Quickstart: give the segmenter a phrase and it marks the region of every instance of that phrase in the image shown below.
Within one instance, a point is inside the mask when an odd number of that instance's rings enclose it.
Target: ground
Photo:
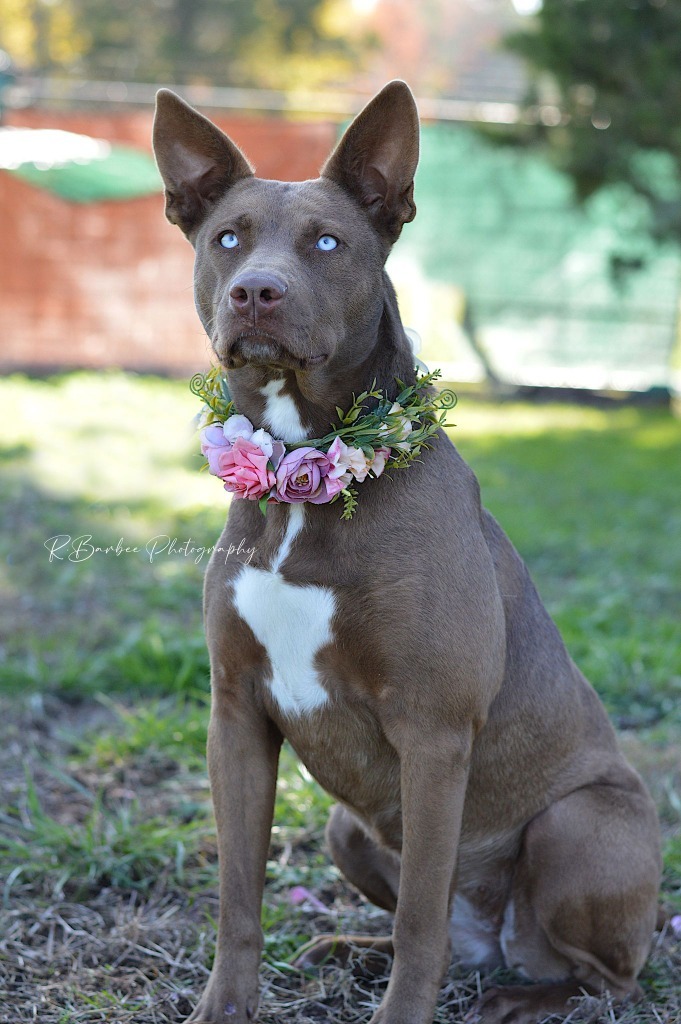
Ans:
[[[115,374],[71,374],[45,381],[0,380],[0,403],[6,420],[0,451],[0,504],[5,525],[0,562],[0,871],[0,1022],[164,1024],[183,1020],[200,994],[211,961],[217,905],[215,841],[204,764],[208,690],[206,657],[200,622],[201,577],[225,513],[225,498],[217,481],[201,473],[189,422],[196,405],[183,384]],[[678,634],[681,603],[681,424],[662,409],[504,403],[493,406],[462,397],[450,434],[481,479],[484,499],[518,545],[573,654],[601,693],[628,755],[648,781],[659,807],[665,850],[664,902],[670,914],[681,912],[681,656]],[[330,801],[285,749],[278,794],[263,919],[266,937],[261,1018],[265,1023],[319,1021],[366,1022],[386,983],[362,979],[360,967],[304,977],[288,965],[293,951],[316,931],[389,929],[389,917],[369,905],[340,880],[324,849],[323,828]],[[624,1009],[587,998],[576,1004],[571,1019],[622,1024],[677,1024],[681,1019],[681,940],[668,924],[654,938],[652,956],[642,975],[645,1003]],[[480,989],[509,975],[480,976],[452,966],[440,996],[438,1021],[454,1020]]]

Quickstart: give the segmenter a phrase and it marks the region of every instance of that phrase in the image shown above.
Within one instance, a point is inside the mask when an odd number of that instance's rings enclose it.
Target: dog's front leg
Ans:
[[[394,963],[385,997],[372,1019],[372,1024],[427,1024],[432,1021],[439,988],[450,957],[449,911],[453,890],[461,823],[472,745],[472,728],[452,729],[421,725],[412,721],[391,738],[400,755],[403,834],[400,878],[393,933]]]
[[[214,964],[205,993],[189,1019],[193,1024],[246,1024],[255,1017],[258,1000],[258,973],[262,946],[261,905],[276,786],[277,767],[281,736],[271,722],[244,697],[227,696],[214,685],[212,710],[208,733],[208,763],[217,828],[220,881],[220,906],[217,943]]]

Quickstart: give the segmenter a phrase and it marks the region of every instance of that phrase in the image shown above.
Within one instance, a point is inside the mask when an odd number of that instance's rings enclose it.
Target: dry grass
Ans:
[[[22,1024],[37,1020],[44,1024],[107,1021],[123,1024],[167,1024],[184,1020],[205,985],[212,946],[212,930],[206,923],[206,914],[215,911],[215,897],[199,899],[190,904],[176,893],[158,893],[143,901],[132,895],[103,892],[86,904],[65,901],[44,904],[24,898],[3,914],[4,937],[0,943],[0,1021],[4,1024]],[[315,977],[305,977],[283,966],[267,963],[263,965],[260,1020],[265,1024],[318,1024],[319,1020],[349,1024],[365,1022],[378,1005],[388,977],[371,980],[362,977],[360,953],[352,969],[326,968]],[[634,1007],[616,1007],[607,999],[584,998],[576,1001],[568,1020],[602,1024],[677,1024],[681,1019],[681,952],[666,934],[658,935],[646,973],[648,978],[665,974],[668,988],[663,997]],[[452,967],[443,986],[435,1019],[439,1022],[457,1020],[490,979]],[[312,931],[328,927],[328,920],[311,920]],[[502,983],[511,976],[498,976]]]
[[[116,1024],[171,1024],[184,1020],[199,996],[207,978],[213,950],[216,903],[214,846],[201,837],[185,866],[184,885],[171,870],[160,872],[151,888],[130,889],[94,883],[76,898],[78,879],[67,879],[55,888],[54,873],[6,879],[0,925],[0,1023],[83,1024],[100,1021]],[[16,702],[3,708],[0,743],[6,788],[21,809],[32,784],[52,819],[76,829],[88,819],[96,792],[106,806],[114,805],[133,787],[143,815],[174,817],[180,797],[200,793],[200,779],[178,763],[164,763],[152,749],[146,756],[116,768],[75,757],[76,738],[95,728],[97,735],[116,728],[112,708],[88,703],[72,708],[53,699],[41,708],[29,703],[18,713]],[[316,892],[329,908],[325,914],[306,904],[294,911],[288,900],[287,871],[295,883],[299,871],[319,853],[319,830],[299,830],[273,842],[273,859],[277,872],[266,900],[267,942],[262,974],[261,1021],[266,1024],[317,1024],[321,1021],[355,1024],[366,1022],[380,1001],[388,976],[370,979],[363,970],[360,950],[349,969],[328,968],[306,976],[288,966],[290,951],[307,936],[332,931],[387,932],[390,917],[362,901],[331,872],[318,872]],[[567,1020],[605,1024],[677,1024],[681,1019],[681,943],[667,929],[657,936],[643,979],[648,1001],[635,1007],[614,1007],[608,1000],[578,999]],[[436,1016],[438,1022],[457,1020],[486,986],[516,980],[506,971],[487,977],[452,966],[443,986]],[[4,834],[13,820],[3,815]]]

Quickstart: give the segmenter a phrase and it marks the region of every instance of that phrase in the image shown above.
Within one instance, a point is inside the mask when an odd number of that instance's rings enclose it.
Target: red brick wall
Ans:
[[[208,360],[208,344],[192,303],[192,249],[178,230],[165,222],[161,195],[132,200],[82,205],[70,203],[0,171],[0,222],[3,228],[0,249],[0,371],[70,367],[122,367],[183,375],[204,367]],[[334,124],[289,122],[281,119],[217,117],[216,122],[242,146],[261,176],[301,180],[316,175],[337,135]],[[28,127],[60,128],[149,149],[151,114],[57,113],[36,110],[12,114],[10,123]]]

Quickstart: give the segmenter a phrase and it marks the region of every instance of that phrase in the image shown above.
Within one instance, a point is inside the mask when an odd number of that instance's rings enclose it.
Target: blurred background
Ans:
[[[681,13],[675,0],[444,0],[151,0],[99,3],[93,0],[0,0],[0,210],[3,224],[0,368],[126,367],[181,375],[206,363],[206,346],[186,292],[192,253],[158,214],[160,184],[149,151],[153,97],[158,85],[170,85],[207,113],[245,149],[262,177],[314,177],[345,121],[392,76],[406,79],[417,96],[424,121],[423,154],[417,180],[418,220],[405,234],[391,262],[406,321],[423,336],[425,358],[435,359],[450,380],[622,392],[672,391],[678,383],[677,337],[681,226],[680,131],[675,126],[681,89],[677,57]]]
[[[681,1018],[681,423],[673,414],[681,388],[678,305],[681,298],[681,0],[32,0],[0,0],[0,818],[0,1022],[160,1024],[183,1021],[204,985],[217,912],[215,842],[204,763],[210,677],[201,621],[201,578],[228,508],[223,490],[200,467],[188,378],[209,365],[209,346],[193,307],[191,246],[166,220],[150,140],[155,90],[171,86],[235,138],[264,177],[314,177],[351,116],[391,77],[407,80],[424,119],[414,222],[406,226],[389,264],[405,321],[422,337],[420,356],[460,394],[449,433],[481,480],[483,498],[521,552],[569,648],[604,700],[627,753],[651,787],[659,809],[665,853],[663,900],[670,913],[642,977],[645,1003],[625,1010],[592,1000],[581,1019],[612,1024],[676,1024]],[[294,949],[315,931],[385,929],[391,925],[343,884],[324,851],[323,830],[329,801],[286,747],[282,759],[263,918],[266,933],[262,1022],[366,1021],[386,982],[302,979],[286,965]],[[481,979],[454,966],[447,979],[438,1019],[451,1020],[477,994]]]

